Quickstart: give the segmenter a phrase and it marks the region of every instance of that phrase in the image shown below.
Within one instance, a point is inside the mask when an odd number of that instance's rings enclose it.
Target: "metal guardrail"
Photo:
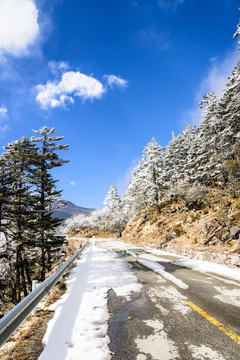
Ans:
[[[75,253],[54,272],[51,276],[41,283],[39,283],[38,287],[28,295],[19,303],[3,317],[0,321],[0,347],[4,343],[25,319],[30,313],[44,297],[54,286],[64,274],[66,271],[73,263],[78,256],[83,250],[89,241],[87,239],[81,246],[79,250]]]

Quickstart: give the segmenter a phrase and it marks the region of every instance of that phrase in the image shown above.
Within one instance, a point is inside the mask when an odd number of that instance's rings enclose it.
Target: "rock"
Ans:
[[[168,234],[165,239],[166,242],[173,240],[176,236],[177,235],[173,232],[172,232]]]
[[[180,208],[174,205],[172,205],[169,210],[168,212],[170,213],[174,213],[178,211],[179,209]]]
[[[210,242],[214,237],[218,239],[218,240],[222,238],[222,232],[223,230],[221,226],[217,226],[216,228],[216,224],[211,224],[208,228],[207,232],[207,236],[205,237],[207,237],[204,243],[206,245],[210,243]]]
[[[227,233],[224,233],[221,239],[222,242],[223,240],[223,242],[228,240],[230,237],[230,236],[229,232],[225,232]]]
[[[240,229],[239,227],[235,225],[236,226],[233,226],[230,230],[230,235],[231,239],[237,239],[240,233]]]
[[[215,245],[219,244],[220,240],[216,237],[215,237],[210,241],[209,241],[208,245]]]

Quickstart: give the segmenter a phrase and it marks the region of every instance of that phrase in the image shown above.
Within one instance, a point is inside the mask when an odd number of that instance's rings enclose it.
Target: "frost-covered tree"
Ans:
[[[127,190],[123,197],[123,212],[126,217],[130,218],[133,216],[147,205],[147,197],[145,179],[146,175],[145,168],[145,158],[143,155],[142,157],[133,171],[131,177],[129,185]]]
[[[179,182],[180,183],[190,182],[192,154],[191,151],[192,144],[195,140],[197,132],[197,128],[189,124],[185,129],[181,131],[179,135],[175,137],[173,137],[168,146],[165,161],[166,181],[167,187],[169,190],[172,186],[176,186]]]
[[[237,35],[240,35],[240,20],[237,26],[237,29],[234,35],[233,34],[233,39],[235,39],[239,36]],[[238,42],[239,46],[239,51],[240,49],[240,41]],[[240,12],[240,7],[239,9],[239,14]]]
[[[199,137],[197,154],[194,160],[193,158],[194,168],[194,178],[195,182],[200,184],[209,185],[219,182],[223,182],[223,174],[222,167],[220,159],[220,155],[222,151],[220,139],[221,137],[221,132],[223,125],[222,118],[219,113],[219,101],[216,96],[214,92],[212,93],[208,93],[204,96],[202,102],[201,100],[200,106],[203,110],[202,119],[199,127],[198,136]]]
[[[118,231],[120,237],[125,224],[125,218],[122,209],[123,205],[120,196],[117,191],[116,187],[113,185],[111,185],[107,194],[104,201],[105,208],[101,210],[97,211],[101,219],[101,228],[117,232]],[[96,212],[93,212],[90,217],[92,218],[95,216]]]
[[[239,60],[236,66],[233,71],[232,75],[229,79],[225,89],[222,97],[219,102],[219,116],[221,116],[223,124],[221,131],[221,135],[220,140],[218,143],[218,147],[221,146],[222,151],[221,156],[222,160],[227,159],[232,159],[234,156],[234,154],[239,152],[240,132],[240,73],[240,62]]]
[[[104,204],[107,208],[112,210],[117,209],[120,205],[120,201],[121,203],[120,197],[115,186],[113,185],[111,185],[107,194],[104,200]]]
[[[144,179],[145,186],[145,190],[147,195],[147,204],[154,208],[159,209],[159,202],[164,190],[164,164],[165,166],[164,159],[164,148],[153,138],[147,145],[144,149],[143,153],[144,163],[143,170],[145,174]]]

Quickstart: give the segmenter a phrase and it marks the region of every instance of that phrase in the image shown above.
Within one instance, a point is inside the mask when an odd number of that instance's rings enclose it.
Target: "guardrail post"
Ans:
[[[34,291],[39,284],[38,280],[32,280],[32,293]],[[32,311],[31,313],[32,315],[36,314],[36,308],[37,310],[36,306]]]

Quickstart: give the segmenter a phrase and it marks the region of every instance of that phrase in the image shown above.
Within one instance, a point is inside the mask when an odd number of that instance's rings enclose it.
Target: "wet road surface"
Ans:
[[[180,259],[174,255],[163,255],[151,254],[144,249],[121,242],[107,239],[96,241],[97,246],[113,251],[124,261],[128,262],[130,268],[136,275],[138,280],[142,285],[141,293],[133,293],[130,301],[117,295],[111,290],[108,296],[108,310],[110,314],[108,335],[110,339],[110,348],[113,353],[112,360],[168,360],[173,359],[188,360],[192,359],[203,360],[207,359],[216,360],[240,360],[240,280],[233,280],[218,274],[202,273],[173,263]],[[153,268],[160,269],[159,273],[150,269],[148,263]]]

